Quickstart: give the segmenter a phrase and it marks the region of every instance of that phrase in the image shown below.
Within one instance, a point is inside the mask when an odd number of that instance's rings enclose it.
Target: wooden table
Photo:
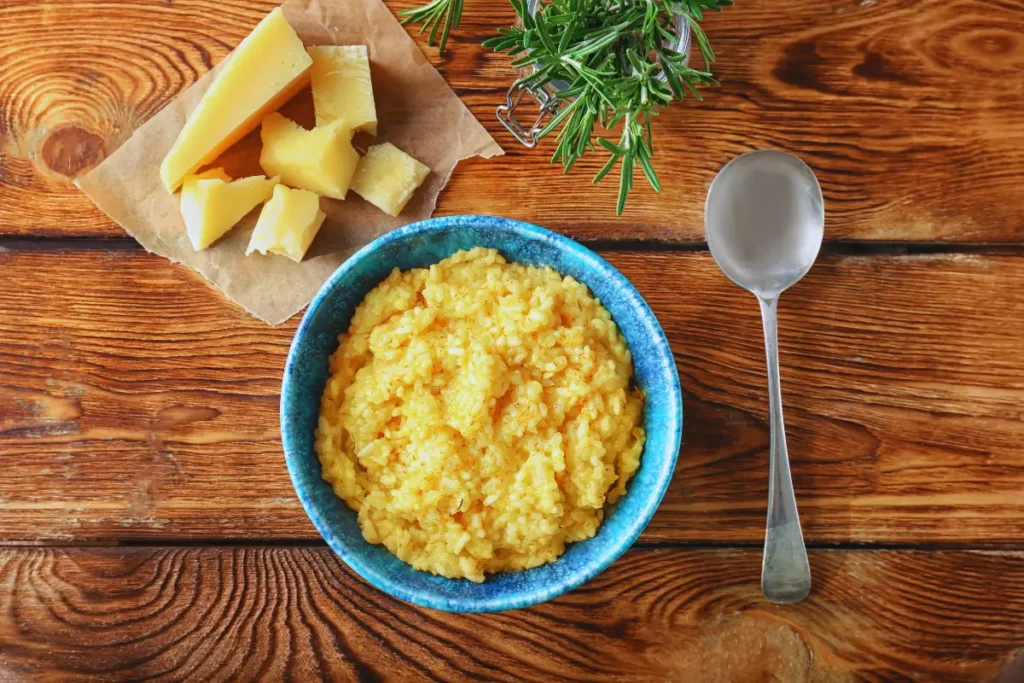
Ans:
[[[448,57],[431,59],[508,152],[506,158],[463,163],[442,196],[437,214],[487,212],[538,222],[590,243],[622,270],[650,302],[671,340],[685,393],[685,435],[677,472],[662,507],[633,550],[590,584],[546,605],[501,615],[461,616],[416,609],[372,589],[326,550],[296,499],[284,466],[278,430],[279,377],[296,320],[274,329],[250,318],[188,270],[145,252],[70,184],[236,45],[273,3],[253,0],[2,0],[0,21],[0,543],[0,680],[87,678],[235,679],[642,681],[1024,680],[1024,575],[1024,4],[1018,0],[747,0],[708,22],[723,88],[657,119],[657,162],[665,188],[660,198],[640,182],[623,218],[614,217],[615,182],[590,187],[599,154],[566,177],[547,163],[550,145],[531,151],[516,146],[492,115],[513,75],[504,58],[484,52],[478,42],[514,18],[506,2],[471,0]],[[780,302],[781,362],[794,478],[816,585],[809,600],[794,606],[772,606],[761,597],[758,582],[765,520],[768,436],[766,380],[757,305],[717,270],[703,243],[702,208],[708,182],[735,154],[768,145],[794,151],[818,172],[827,199],[827,241],[817,267]]]

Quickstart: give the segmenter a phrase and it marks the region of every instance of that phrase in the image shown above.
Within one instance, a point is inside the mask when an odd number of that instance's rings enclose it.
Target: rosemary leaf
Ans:
[[[399,12],[402,24],[422,24],[420,34],[429,31],[428,38],[428,45],[438,45],[439,53],[443,56],[451,31],[459,26],[463,8],[463,0],[432,0],[425,5]],[[522,4],[512,3],[516,8],[525,11],[525,0]],[[440,41],[436,40],[440,29]]]

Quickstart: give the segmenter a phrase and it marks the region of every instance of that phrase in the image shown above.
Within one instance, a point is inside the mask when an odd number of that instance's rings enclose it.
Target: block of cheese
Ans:
[[[384,143],[370,147],[366,155],[359,161],[351,185],[353,191],[391,216],[398,216],[406,205],[416,189],[420,186],[431,169],[390,143]]]
[[[347,46],[314,46],[307,49],[312,59],[311,79],[317,127],[342,118],[350,128],[377,135],[377,119],[371,81],[367,47],[360,45]]]
[[[180,206],[192,246],[197,251],[207,248],[232,228],[251,210],[271,197],[273,189],[278,183],[278,178],[267,179],[263,176],[246,177],[234,181],[219,167],[197,175],[186,176],[182,184]]]
[[[308,82],[312,61],[300,40],[285,18],[281,9],[277,8],[264,18],[231,54],[226,64],[187,121],[173,146],[164,159],[160,167],[161,180],[168,191],[174,191],[185,176],[213,161],[225,150],[258,125],[266,112],[276,110]]]
[[[263,120],[261,135],[263,146],[260,159],[261,166],[268,175],[280,175],[282,183],[296,188],[308,190],[332,198],[344,200],[359,157],[351,143],[352,132],[343,120],[338,120],[321,127],[307,130],[278,113],[271,113]]]
[[[313,192],[277,185],[270,200],[264,205],[246,251],[246,256],[257,250],[262,254],[272,253],[285,256],[299,263],[316,235],[326,216],[319,208],[319,197]]]

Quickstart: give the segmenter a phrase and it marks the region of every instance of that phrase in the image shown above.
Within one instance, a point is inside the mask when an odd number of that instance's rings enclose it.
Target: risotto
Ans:
[[[620,499],[639,463],[645,437],[642,427],[643,397],[632,386],[631,354],[608,312],[584,285],[551,269],[509,263],[494,250],[477,248],[456,254],[428,268],[401,272],[396,269],[362,301],[330,362],[330,376],[323,394],[315,445],[324,478],[357,515],[365,540],[382,545],[413,567],[447,577],[482,581],[487,573],[531,568],[555,560],[569,543],[594,536],[602,520],[604,504]]]

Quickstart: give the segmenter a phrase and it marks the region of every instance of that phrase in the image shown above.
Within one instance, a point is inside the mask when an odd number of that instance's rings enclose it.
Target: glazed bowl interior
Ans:
[[[396,597],[423,606],[450,611],[475,612],[514,609],[545,601],[590,580],[629,548],[653,515],[670,481],[678,453],[682,427],[682,402],[677,370],[664,333],[650,309],[626,278],[594,253],[570,239],[538,227],[514,221],[486,216],[463,216],[429,220],[401,228],[369,244],[338,269],[313,300],[296,333],[286,365],[281,398],[282,437],[288,469],[299,498],[314,525],[336,554],[372,585]],[[549,266],[586,284],[611,313],[632,352],[636,383],[646,396],[644,423],[647,436],[640,467],[629,482],[627,494],[609,509],[595,537],[571,544],[557,561],[530,570],[489,575],[484,583],[448,579],[413,569],[382,546],[365,542],[353,512],[323,479],[313,445],[323,388],[328,378],[328,357],[338,348],[338,334],[346,331],[352,314],[362,299],[396,267],[402,270],[432,265],[460,250],[479,246],[494,248],[510,260],[530,265]]]

